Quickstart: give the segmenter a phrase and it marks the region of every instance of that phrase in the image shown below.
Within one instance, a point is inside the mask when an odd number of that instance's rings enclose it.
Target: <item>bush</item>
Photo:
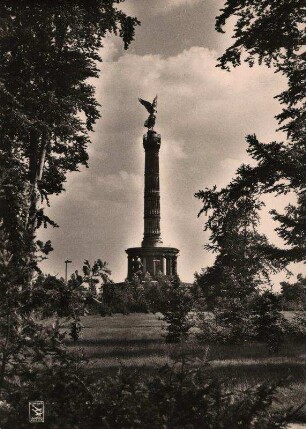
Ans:
[[[196,336],[201,341],[215,342],[231,344],[237,344],[249,341],[256,341],[265,342],[270,352],[277,353],[286,336],[289,332],[287,323],[280,310],[280,302],[277,295],[270,291],[266,291],[261,294],[249,296],[251,297],[219,299],[216,307],[211,313],[199,312],[197,317],[198,321],[197,326],[200,329]],[[302,332],[302,323],[296,322],[294,330]]]
[[[99,312],[101,316],[101,317],[110,316],[112,315],[112,309],[107,305],[103,302],[102,302],[99,307]]]
[[[109,313],[120,313],[126,315],[130,313],[131,309],[134,304],[134,300],[131,288],[129,282],[116,284],[112,283],[108,283],[104,285],[101,291],[101,299],[103,303],[102,309],[100,306],[100,313],[103,317],[104,310]]]
[[[103,378],[94,383],[88,384],[80,366],[57,362],[33,381],[22,386],[6,398],[5,411],[6,429],[18,428],[23,429],[28,428],[27,417],[28,400],[44,400],[46,404],[46,419],[43,428],[50,429],[60,428],[64,429],[140,429],[144,428],[151,429],[201,429],[205,428],[220,429],[238,428],[245,429],[280,429],[286,427],[284,417],[271,411],[271,405],[276,388],[266,383],[249,389],[230,392],[220,380],[210,379],[207,367],[195,368],[183,361],[171,366],[167,365],[160,369],[153,375],[143,380],[137,372],[126,369],[120,370],[116,376]]]
[[[149,310],[145,295],[145,288],[141,281],[139,277],[135,275],[131,282],[126,282],[126,286],[131,292],[132,297],[132,301],[130,304],[130,311],[133,312],[147,313]]]
[[[56,276],[39,274],[33,283],[26,298],[26,305],[29,311],[35,311],[35,313],[43,318],[47,318],[55,316],[62,317],[68,317],[75,313],[83,316],[86,302],[86,290],[82,285],[79,279],[73,274],[67,284],[62,278],[57,278]]]
[[[154,280],[147,273],[142,282],[136,274],[131,281],[126,281],[123,283],[112,283],[104,284],[101,290],[100,298],[103,303],[100,309],[100,314],[105,315],[113,313],[118,313],[127,314],[132,313],[163,312],[167,310],[167,305],[169,288],[171,288],[171,280],[167,277],[161,274]]]
[[[74,342],[77,342],[79,339],[84,326],[83,325],[80,320],[79,318],[75,318],[72,322],[70,326],[70,332],[69,334],[71,338]]]
[[[152,278],[148,275],[145,277],[143,286],[144,288],[144,294],[149,310],[153,313],[159,312],[163,313],[167,310],[168,293],[171,286],[171,279],[163,274],[159,274],[156,278],[156,280],[152,280]]]
[[[288,326],[285,319],[280,310],[280,302],[277,295],[270,291],[266,291],[255,298],[252,304],[254,326],[256,334],[256,339],[259,341],[264,341],[267,345],[270,352],[277,353],[281,345],[284,341]]]
[[[218,302],[218,307],[213,311],[208,313],[204,312],[199,312],[197,316],[197,324],[199,331],[196,336],[198,340],[202,341],[223,343],[226,344],[237,344],[252,340],[255,335],[252,315],[250,312],[246,302],[238,298],[230,298],[228,299],[220,299]]]
[[[282,309],[289,311],[294,311],[306,309],[306,277],[301,274],[297,274],[297,279],[295,283],[282,282],[280,283],[281,287],[281,291]]]
[[[305,340],[306,336],[306,314],[304,310],[300,311],[296,311],[293,316],[292,320],[291,320],[287,322],[288,326],[288,332],[291,338],[293,338],[299,340]]]
[[[167,302],[165,311],[162,312],[163,316],[163,320],[167,322],[167,328],[166,326],[167,333],[165,338],[167,343],[177,343],[186,339],[191,328],[194,324],[190,318],[189,314],[193,306],[193,301],[192,296],[188,287],[180,282],[179,277],[174,277],[167,292]]]

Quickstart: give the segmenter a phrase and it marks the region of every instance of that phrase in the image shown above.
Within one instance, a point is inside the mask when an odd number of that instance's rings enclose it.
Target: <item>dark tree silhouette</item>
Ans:
[[[218,66],[228,71],[233,67],[238,67],[243,60],[251,66],[257,62],[274,68],[275,72],[283,74],[287,78],[288,88],[276,97],[283,106],[283,110],[277,117],[281,129],[287,134],[287,142],[260,143],[255,135],[250,135],[246,138],[248,145],[247,151],[256,162],[256,166],[244,165],[239,168],[236,179],[230,184],[233,200],[241,192],[256,185],[258,193],[276,193],[276,195],[292,192],[296,195],[297,202],[288,206],[283,214],[279,214],[276,210],[271,210],[272,217],[279,222],[278,234],[288,246],[285,250],[266,245],[266,254],[278,258],[284,263],[304,260],[306,255],[306,226],[305,222],[306,212],[306,152],[305,148],[306,132],[306,103],[305,99],[306,75],[306,52],[302,49],[305,44],[306,35],[305,30],[306,10],[304,1],[300,0],[292,1],[282,0],[275,2],[271,0],[227,0],[216,21],[216,30],[223,33],[224,26],[230,18],[234,18],[235,24],[232,44],[219,59]]]

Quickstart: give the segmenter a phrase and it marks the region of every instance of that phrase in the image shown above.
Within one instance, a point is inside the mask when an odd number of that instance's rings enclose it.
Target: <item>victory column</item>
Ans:
[[[152,103],[139,99],[140,103],[147,109],[149,116],[143,125],[149,129],[143,137],[143,144],[145,152],[145,172],[144,195],[144,234],[141,246],[127,249],[128,259],[128,279],[132,278],[134,274],[143,275],[148,272],[153,278],[160,272],[166,275],[173,275],[177,274],[177,256],[180,251],[176,248],[162,246],[160,226],[160,197],[159,174],[159,151],[161,143],[161,136],[154,129],[156,120],[157,106],[157,95]]]

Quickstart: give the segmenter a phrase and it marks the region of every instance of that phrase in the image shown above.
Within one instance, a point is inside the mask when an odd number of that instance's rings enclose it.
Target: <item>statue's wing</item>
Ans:
[[[138,98],[139,102],[144,106],[149,113],[152,113],[153,110],[152,105],[151,103],[140,98]]]
[[[156,110],[157,104],[157,94],[154,99],[152,104],[153,108],[155,108]]]

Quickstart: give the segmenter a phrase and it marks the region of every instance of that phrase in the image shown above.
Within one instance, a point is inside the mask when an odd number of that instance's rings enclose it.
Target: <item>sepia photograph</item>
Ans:
[[[306,5],[304,0],[0,0],[0,429],[306,429]]]

